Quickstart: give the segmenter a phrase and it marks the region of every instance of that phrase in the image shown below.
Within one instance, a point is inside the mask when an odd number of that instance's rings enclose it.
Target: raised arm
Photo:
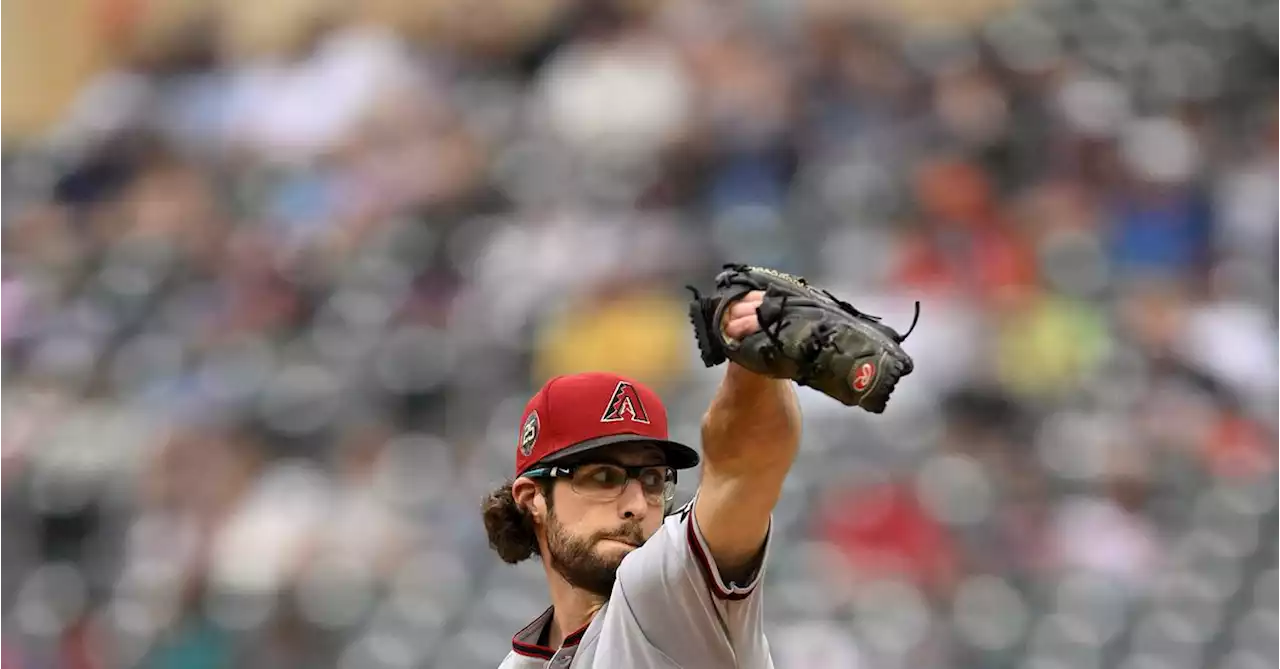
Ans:
[[[769,527],[769,520],[797,451],[801,435],[800,412],[793,382],[760,376],[732,362],[702,422],[703,473],[694,509],[695,519],[724,582],[743,582],[755,571]],[[753,292],[727,310],[723,330],[729,338],[738,339],[760,329],[754,313],[763,295]]]
[[[801,416],[794,384],[799,381],[843,403],[875,413],[882,411],[897,379],[910,371],[911,361],[896,344],[903,338],[851,306],[799,279],[771,270],[734,265],[717,277],[717,292],[705,298],[695,290],[690,312],[703,362],[710,367],[731,361],[702,423],[702,479],[693,503],[663,520],[663,528],[621,563],[614,594],[620,606],[641,631],[639,638],[663,651],[679,666],[768,666],[761,597],[757,591],[763,575],[772,513],[799,448]]]

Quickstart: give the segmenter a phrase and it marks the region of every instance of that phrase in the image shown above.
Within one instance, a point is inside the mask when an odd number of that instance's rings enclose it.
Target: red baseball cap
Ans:
[[[619,443],[640,442],[652,443],[663,448],[668,465],[676,469],[695,467],[699,461],[698,453],[686,445],[669,440],[667,412],[657,394],[639,382],[615,374],[594,372],[555,377],[546,383],[527,404],[517,439],[516,476],[520,476],[534,466],[559,462],[597,448]]]

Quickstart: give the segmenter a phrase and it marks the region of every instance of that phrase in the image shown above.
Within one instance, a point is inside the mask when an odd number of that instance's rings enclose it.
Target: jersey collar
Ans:
[[[513,651],[521,655],[545,659],[551,659],[557,650],[537,643],[544,628],[550,623],[554,608],[550,607],[533,621],[514,635],[512,641]],[[565,637],[562,647],[570,647],[577,646],[581,641],[591,622],[588,623]]]

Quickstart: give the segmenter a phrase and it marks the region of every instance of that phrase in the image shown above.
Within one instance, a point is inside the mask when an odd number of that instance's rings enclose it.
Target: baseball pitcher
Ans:
[[[518,433],[515,478],[487,497],[482,511],[491,547],[509,564],[539,556],[546,574],[551,606],[516,634],[500,669],[541,669],[545,667],[674,668],[773,667],[762,622],[759,586],[767,562],[772,511],[800,442],[800,412],[791,380],[814,388],[846,404],[881,413],[897,380],[911,371],[912,362],[899,345],[906,338],[800,278],[765,269],[733,265],[717,276],[717,292],[705,298],[695,290],[690,312],[704,362],[709,366],[730,360],[726,374],[702,422],[702,472],[695,498],[678,510],[670,509],[678,473],[699,464],[697,451],[668,439],[667,412],[655,393],[636,381],[603,372],[558,377],[546,383],[528,403]]]

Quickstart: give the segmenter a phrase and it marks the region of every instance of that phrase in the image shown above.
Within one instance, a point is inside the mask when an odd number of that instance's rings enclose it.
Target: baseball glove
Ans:
[[[716,293],[704,297],[694,286],[690,312],[703,362],[710,368],[728,359],[763,376],[790,379],[824,393],[849,406],[859,406],[872,413],[882,413],[898,380],[912,372],[914,363],[900,345],[914,328],[919,316],[919,303],[910,329],[904,335],[879,322],[879,318],[862,312],[827,291],[810,286],[805,279],[769,269],[735,264],[726,266],[716,278]],[[721,327],[725,312],[733,302],[756,290],[765,292],[762,305],[756,310],[761,330],[738,341],[729,340]]]

